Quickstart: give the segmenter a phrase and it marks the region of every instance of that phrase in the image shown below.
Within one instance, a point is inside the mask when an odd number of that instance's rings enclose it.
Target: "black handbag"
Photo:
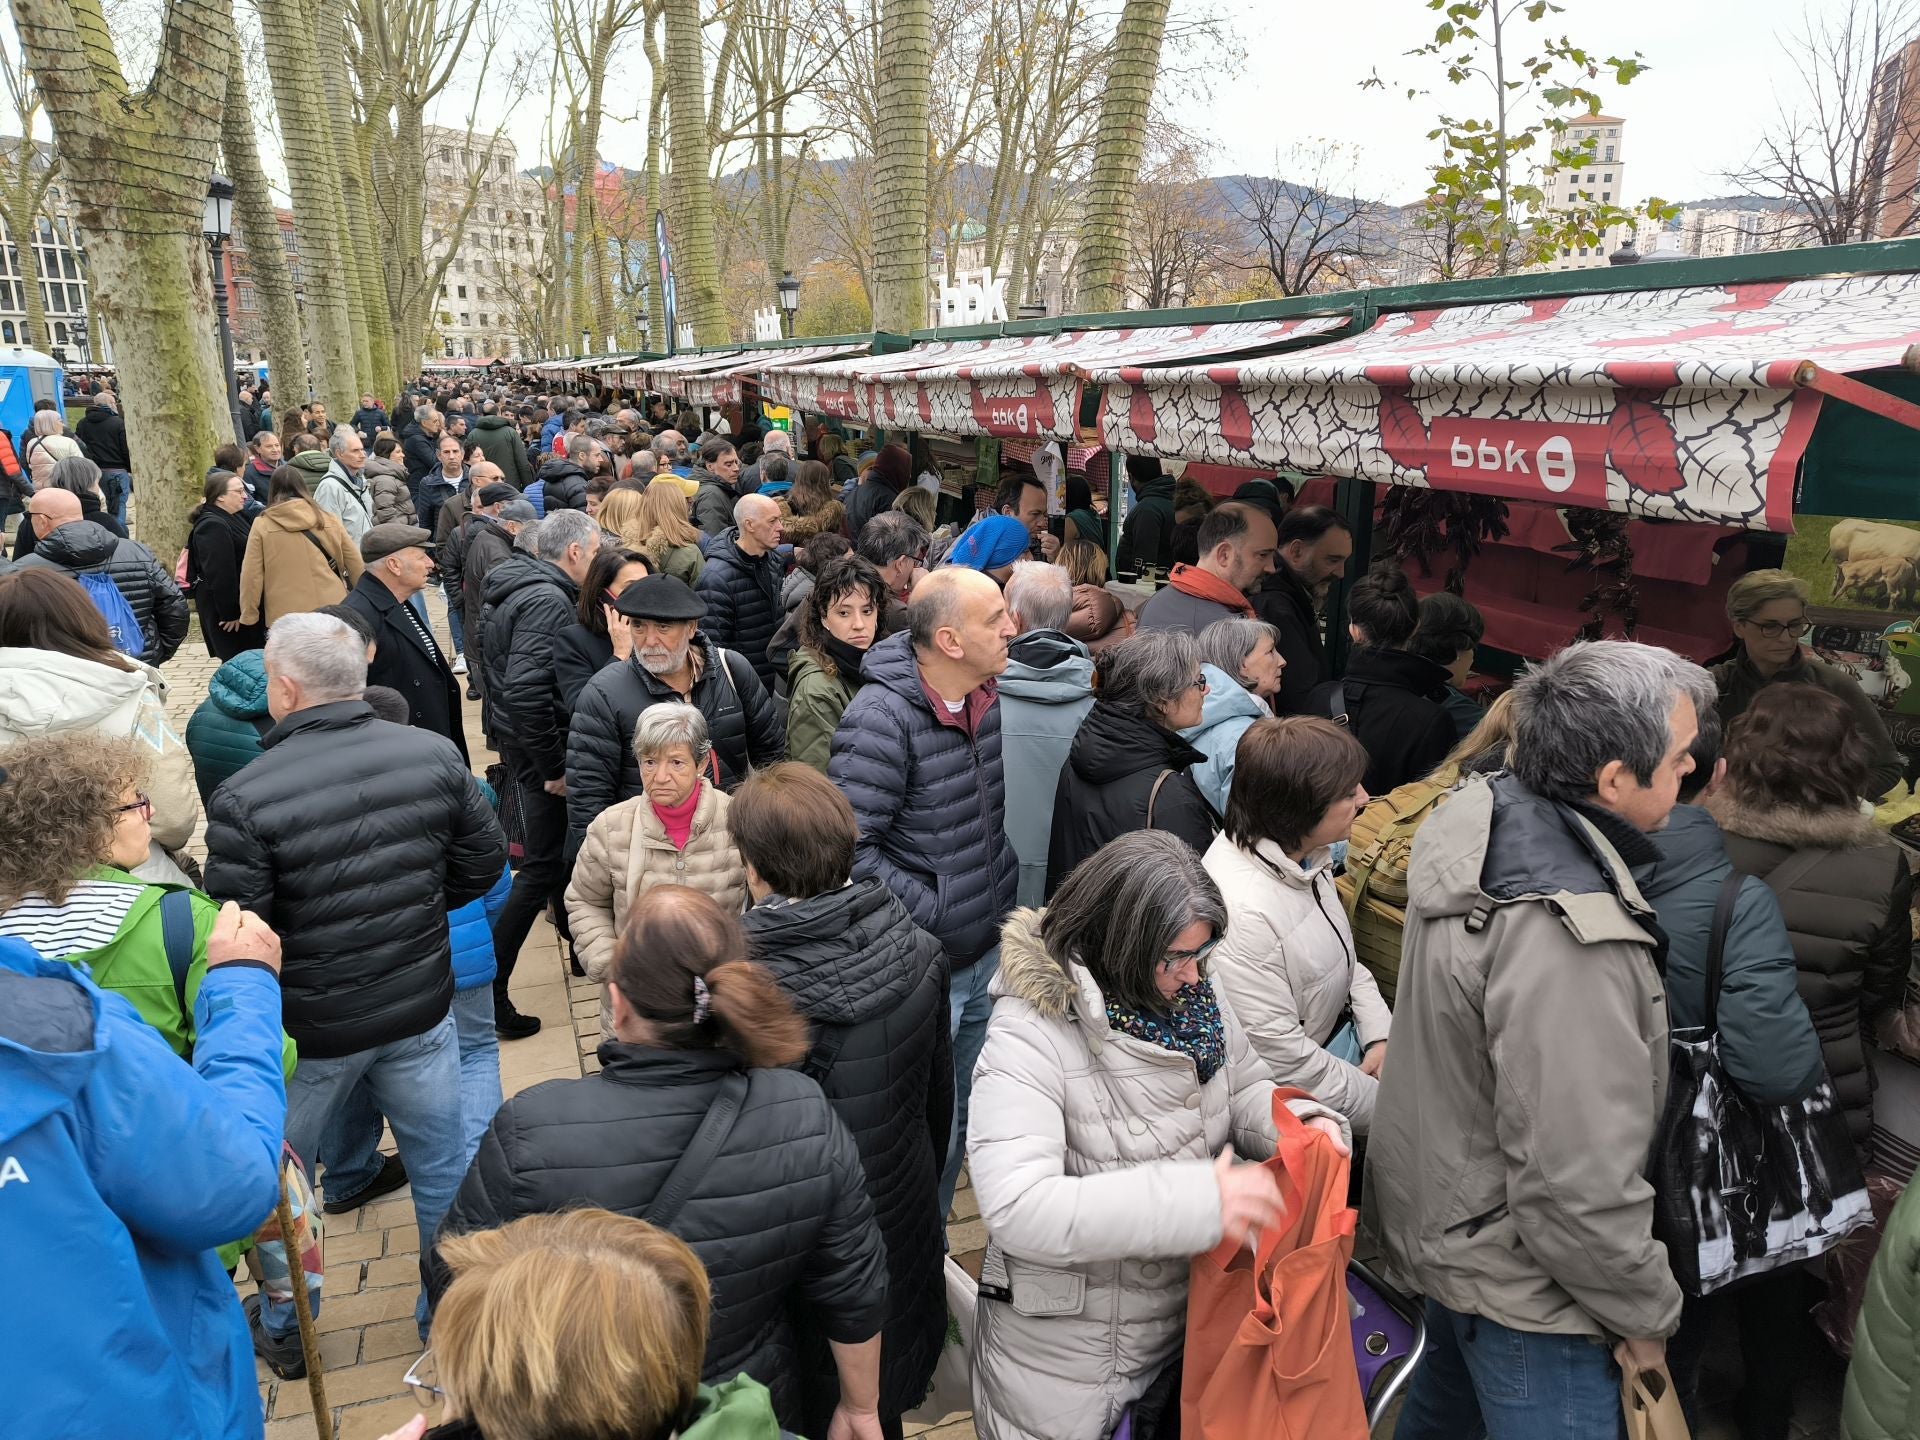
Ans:
[[[1655,1234],[1667,1247],[1672,1272],[1688,1295],[1704,1296],[1737,1280],[1822,1254],[1873,1218],[1860,1162],[1830,1080],[1824,1078],[1803,1101],[1768,1107],[1747,1099],[1728,1076],[1720,1057],[1717,1017],[1726,936],[1744,876],[1735,871],[1722,884],[1709,941],[1703,1026],[1671,1033],[1669,1091],[1649,1174],[1656,1192]]]

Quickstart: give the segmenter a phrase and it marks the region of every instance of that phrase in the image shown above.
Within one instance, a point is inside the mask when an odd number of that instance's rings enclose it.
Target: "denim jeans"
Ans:
[[[287,1141],[312,1171],[315,1157],[334,1118],[352,1101],[352,1092],[365,1078],[372,1101],[390,1124],[408,1172],[422,1255],[429,1254],[434,1234],[465,1172],[458,1043],[451,1014],[423,1033],[334,1059],[303,1057],[288,1087]],[[269,1334],[286,1337],[297,1328],[292,1303],[276,1304],[263,1298],[262,1321]],[[416,1306],[416,1318],[424,1337],[427,1314],[424,1284]]]
[[[442,578],[440,587],[447,602],[448,624],[455,653],[464,653],[464,626],[458,598]],[[477,669],[477,657],[474,662],[474,668]]]
[[[496,919],[493,934],[497,968],[493,986],[497,1010],[505,1004],[509,991],[509,982],[520,951],[536,919],[551,901],[563,901],[570,870],[563,860],[567,836],[567,801],[546,791],[538,771],[526,754],[509,744],[501,744],[500,753],[509,770],[510,782],[520,789],[525,832],[522,860],[515,866],[512,888]]]
[[[1619,1373],[1608,1348],[1590,1337],[1520,1332],[1479,1316],[1461,1314],[1428,1299],[1425,1308],[1428,1348],[1413,1376],[1395,1431],[1396,1440],[1618,1440],[1624,1434]]]
[[[124,527],[126,523],[128,502],[132,484],[131,476],[127,471],[116,469],[103,469],[100,478],[100,490],[105,509]]]
[[[988,988],[997,971],[1000,951],[997,945],[969,967],[952,975],[949,999],[949,1027],[954,1059],[954,1113],[949,1150],[940,1178],[939,1204],[942,1223],[951,1211],[958,1178],[966,1150],[966,1129],[973,1072],[984,1044],[992,1003]]]
[[[452,1006],[459,1056],[461,1104],[465,1162],[469,1167],[484,1135],[503,1102],[493,991],[489,985],[483,984],[455,992]]]
[[[385,1124],[368,1080],[364,1075],[352,1088],[327,1122],[320,1145],[320,1160],[325,1169],[327,1198],[336,1202],[352,1198],[374,1181],[384,1163],[378,1147]]]

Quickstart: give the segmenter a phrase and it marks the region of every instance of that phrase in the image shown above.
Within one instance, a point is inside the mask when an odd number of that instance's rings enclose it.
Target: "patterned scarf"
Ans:
[[[1141,1014],[1110,1000],[1105,1007],[1110,1028],[1147,1043],[1189,1057],[1195,1063],[1201,1085],[1208,1083],[1227,1061],[1222,1016],[1210,980],[1206,979],[1182,987],[1174,994],[1167,1014]]]

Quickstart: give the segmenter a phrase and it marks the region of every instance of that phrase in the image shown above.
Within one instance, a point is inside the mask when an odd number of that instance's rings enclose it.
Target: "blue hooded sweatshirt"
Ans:
[[[43,960],[21,941],[0,939],[0,1256],[0,1407],[9,1436],[153,1435],[185,1440],[261,1437],[264,1427],[248,1330],[234,1287],[213,1253],[215,1245],[256,1228],[274,1208],[286,1104],[280,1054],[280,997],[276,976],[262,964],[237,962],[210,969],[195,998],[196,1050],[190,1069],[122,997],[97,989],[80,966]]]
[[[1200,724],[1180,732],[1181,736],[1206,756],[1205,762],[1195,764],[1189,772],[1199,790],[1216,812],[1224,814],[1233,776],[1238,741],[1256,720],[1272,717],[1273,712],[1258,697],[1217,666],[1202,665],[1208,685]]]

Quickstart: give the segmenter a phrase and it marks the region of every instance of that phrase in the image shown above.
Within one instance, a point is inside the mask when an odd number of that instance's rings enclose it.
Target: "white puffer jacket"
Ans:
[[[1063,972],[1039,939],[1040,910],[1020,909],[1006,921],[988,1036],[974,1074],[968,1133],[969,1168],[988,1234],[987,1274],[1003,1265],[1010,1298],[978,1300],[973,1376],[974,1426],[982,1440],[1100,1440],[1183,1345],[1189,1259],[1220,1243],[1220,1199],[1211,1159],[1230,1141],[1237,1155],[1259,1160],[1273,1153],[1272,1080],[1222,996],[1228,1063],[1203,1086],[1190,1058],[1111,1030],[1100,990],[1083,966]],[[1331,1113],[1310,1101],[1290,1106],[1305,1119]]]
[[[201,817],[190,753],[169,724],[165,709],[166,686],[158,671],[130,658],[122,669],[52,651],[29,648],[0,648],[0,744],[80,731],[133,741],[146,757],[150,769],[144,788],[152,802],[153,870],[143,865],[136,873],[145,879],[185,880],[161,851],[187,846]]]
[[[1304,868],[1267,840],[1248,853],[1221,834],[1206,852],[1202,862],[1220,889],[1230,915],[1226,932],[1210,959],[1211,973],[1279,1083],[1303,1089],[1343,1114],[1362,1135],[1370,1128],[1379,1081],[1323,1048],[1351,1005],[1362,1049],[1388,1038],[1392,1016],[1369,969],[1356,963],[1351,929],[1332,875],[1329,848],[1311,853]]]

